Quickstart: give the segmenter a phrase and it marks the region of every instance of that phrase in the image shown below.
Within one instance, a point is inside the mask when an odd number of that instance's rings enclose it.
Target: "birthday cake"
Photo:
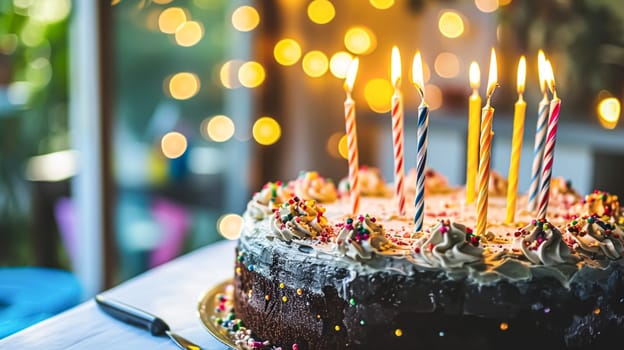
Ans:
[[[413,209],[408,208],[407,215],[398,218],[391,192],[377,169],[363,167],[360,172],[362,198],[359,215],[347,215],[350,207],[344,184],[335,185],[315,172],[303,172],[295,181],[268,183],[249,201],[244,217],[244,226],[238,243],[233,299],[234,314],[221,322],[223,326],[248,335],[239,337],[238,345],[287,349],[360,349],[403,348],[444,349],[459,346],[463,349],[485,349],[538,347],[542,349],[578,348],[586,350],[624,342],[624,219],[616,196],[598,191],[581,198],[564,179],[553,178],[547,219],[538,220],[527,209],[526,195],[518,198],[518,209],[514,224],[505,224],[505,199],[497,190],[496,181],[491,181],[487,233],[479,236],[471,229],[476,221],[474,204],[465,204],[464,189],[450,187],[442,175],[432,170],[427,171],[424,230],[414,233]],[[406,186],[408,202],[414,198],[414,189]]]

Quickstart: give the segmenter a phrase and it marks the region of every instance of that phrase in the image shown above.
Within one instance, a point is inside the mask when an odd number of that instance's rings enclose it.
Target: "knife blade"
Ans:
[[[160,318],[147,312],[119,301],[103,297],[99,294],[95,296],[95,301],[102,311],[114,318],[126,323],[149,331],[154,336],[168,336],[179,348],[186,350],[201,350],[201,347],[176,334],[171,331],[169,326]]]

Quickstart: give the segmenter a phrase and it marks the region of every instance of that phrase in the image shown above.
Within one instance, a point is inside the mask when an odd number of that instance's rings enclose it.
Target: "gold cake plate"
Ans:
[[[233,284],[233,279],[228,279],[215,286],[204,294],[201,298],[198,305],[198,311],[200,320],[205,329],[213,336],[222,343],[227,346],[234,349],[242,349],[242,347],[236,345],[235,341],[228,333],[226,329],[216,324],[215,319],[224,315],[215,311],[219,305],[219,302],[217,296],[220,294],[226,294],[226,289]]]

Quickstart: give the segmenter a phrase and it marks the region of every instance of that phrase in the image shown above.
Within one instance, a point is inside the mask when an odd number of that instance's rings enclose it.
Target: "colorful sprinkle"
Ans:
[[[359,322],[361,326],[364,326],[365,325],[365,321],[364,320],[360,320]]]
[[[401,329],[397,328],[394,332],[395,336],[397,337],[401,337],[403,335],[403,331]]]
[[[283,296],[282,299],[283,302],[287,302],[288,300],[287,296]]]
[[[268,295],[265,295],[265,300],[268,301],[271,299],[270,295],[266,294]]]
[[[300,288],[296,290],[296,292],[300,297],[303,293],[303,290]]]
[[[341,330],[341,329],[340,325],[335,325],[334,329],[336,330],[334,331],[338,331],[337,332]]]
[[[596,315],[600,314],[601,311],[600,308],[595,308],[593,311],[594,314]]]
[[[501,322],[499,327],[501,331],[506,331],[509,327],[509,325],[505,322]]]
[[[349,303],[351,306],[355,306],[356,304],[356,302],[354,298],[350,298]]]
[[[284,289],[285,288],[285,284],[284,283],[280,283],[279,286],[280,289]]]

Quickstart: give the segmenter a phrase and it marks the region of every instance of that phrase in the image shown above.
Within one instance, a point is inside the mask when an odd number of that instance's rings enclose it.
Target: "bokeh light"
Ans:
[[[289,66],[297,63],[300,58],[302,53],[300,45],[293,39],[287,38],[281,40],[275,45],[274,50],[274,55],[275,59],[278,63],[282,65]]]
[[[440,15],[438,23],[438,27],[442,35],[448,38],[457,38],[461,36],[464,31],[464,23],[461,15],[454,11],[445,11]]]
[[[620,117],[621,107],[620,101],[614,97],[607,97],[600,101],[597,107],[597,111],[601,125],[607,129],[614,129],[618,122]]]
[[[509,5],[512,1],[513,0],[498,0],[498,5],[501,6],[505,6]]]
[[[163,5],[171,3],[174,0],[153,0],[151,1],[157,4]]]
[[[55,23],[59,22],[67,17],[71,10],[71,0],[47,0],[43,1],[39,1],[31,2],[29,9],[28,14],[33,20],[43,23]]]
[[[174,159],[179,157],[184,154],[187,149],[187,141],[186,137],[182,134],[178,132],[169,132],[162,137],[161,142],[161,149],[164,156],[170,159]]]
[[[158,26],[161,32],[168,34],[174,34],[179,26],[187,20],[186,14],[184,10],[178,7],[171,7],[162,11],[159,16],[158,21]]]
[[[362,55],[371,53],[376,47],[376,37],[374,33],[368,28],[363,26],[357,26],[348,29],[344,37],[344,43],[346,48],[351,52],[357,55]]]
[[[309,3],[307,9],[307,13],[310,20],[315,23],[320,24],[325,24],[330,22],[335,16],[335,9],[333,5],[330,1],[324,0],[314,0]]]
[[[185,47],[190,47],[196,44],[200,41],[203,36],[203,29],[200,23],[195,21],[187,21],[178,26],[175,32],[175,40],[178,45]]]
[[[208,138],[213,141],[218,142],[224,142],[230,139],[234,135],[235,131],[235,126],[232,120],[228,117],[224,115],[218,115],[209,119],[205,125],[205,132]]]
[[[200,86],[200,82],[198,78],[195,74],[187,72],[181,72],[172,76],[169,82],[168,86],[169,90],[169,94],[175,99],[181,100],[185,100],[190,98],[194,96],[198,93]]]
[[[253,137],[256,142],[262,145],[271,145],[278,141],[281,136],[281,128],[278,122],[274,119],[267,116],[265,116],[258,119],[254,124],[252,130]]]
[[[341,139],[345,134],[344,132],[336,132],[332,134],[331,134],[327,141],[326,146],[327,151],[329,155],[335,158],[341,158],[340,154],[339,153],[339,143]]]
[[[226,214],[220,217],[217,221],[217,229],[219,233],[225,238],[229,240],[235,240],[239,238],[243,224],[243,218],[239,215],[231,213],[232,214]]]
[[[315,50],[307,53],[304,57],[302,61],[302,66],[304,71],[308,76],[316,78],[316,77],[320,77],[326,73],[328,69],[328,58],[323,52]]]
[[[395,1],[393,0],[369,0],[370,3],[374,8],[382,10],[388,9],[393,6]]]
[[[346,134],[340,138],[338,145],[338,151],[341,157],[345,159],[348,159],[348,138]]]
[[[260,21],[260,17],[257,11],[254,7],[245,5],[239,7],[233,12],[231,20],[234,28],[240,31],[245,32],[251,31],[257,27]]]
[[[366,83],[364,91],[365,100],[372,111],[379,113],[386,113],[390,111],[391,107],[391,99],[393,92],[392,84],[386,79],[377,78],[371,80]]]
[[[435,58],[434,65],[434,70],[440,77],[445,78],[454,78],[459,74],[460,70],[460,63],[459,58],[455,54],[447,52],[442,52]]]
[[[242,61],[238,60],[229,60],[223,64],[221,68],[219,73],[221,84],[228,89],[232,89],[240,87],[241,85],[238,79],[238,72],[243,63]]]
[[[258,86],[264,82],[265,78],[265,71],[263,67],[260,63],[253,61],[249,61],[242,64],[238,71],[238,78],[240,83],[244,86],[248,88],[253,88]]]
[[[350,65],[353,59],[352,55],[344,51],[340,51],[331,56],[330,62],[330,72],[336,77],[340,79],[346,78],[347,72]]]
[[[480,11],[485,13],[489,13],[493,12],[497,10],[499,6],[499,1],[497,0],[475,0],[475,5]]]
[[[434,110],[438,109],[442,106],[443,102],[443,94],[441,89],[437,85],[431,84],[425,84],[425,92],[426,100],[430,110]]]

